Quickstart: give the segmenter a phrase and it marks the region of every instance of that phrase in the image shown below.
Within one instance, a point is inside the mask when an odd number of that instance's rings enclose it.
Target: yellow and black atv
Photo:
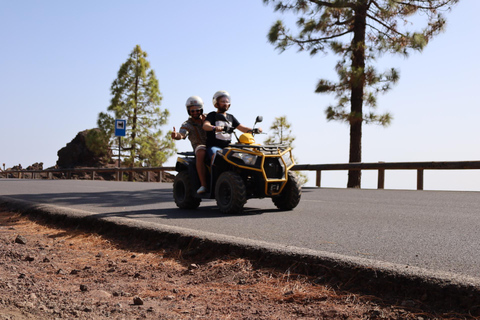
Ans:
[[[210,192],[198,195],[196,191],[200,186],[195,163],[194,152],[179,153],[176,165],[177,174],[174,181],[173,190],[175,202],[178,207],[184,209],[194,209],[199,206],[202,198],[216,199],[217,205],[221,212],[227,214],[235,214],[243,212],[243,208],[247,200],[253,198],[272,198],[273,203],[281,210],[293,210],[298,204],[301,197],[301,186],[298,179],[294,173],[290,171],[294,164],[291,148],[285,144],[263,145],[255,144],[254,135],[258,133],[255,125],[263,120],[260,115],[256,121],[252,133],[244,133],[238,138],[236,144],[231,144],[216,155],[212,166],[206,164],[208,168],[207,178],[210,186]],[[225,132],[233,133],[233,128],[226,127]]]

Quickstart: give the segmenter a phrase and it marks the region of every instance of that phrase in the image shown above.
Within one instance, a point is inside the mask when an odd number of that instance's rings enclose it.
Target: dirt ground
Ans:
[[[415,301],[401,301],[398,306],[387,305],[378,298],[343,292],[331,287],[315,283],[315,279],[268,269],[254,268],[250,261],[236,257],[225,257],[211,261],[192,261],[183,257],[181,251],[164,248],[149,249],[147,245],[140,243],[133,244],[126,241],[116,241],[93,234],[38,224],[18,214],[0,211],[0,320],[5,319],[416,319],[464,319],[468,317],[452,314],[428,314],[415,309]]]

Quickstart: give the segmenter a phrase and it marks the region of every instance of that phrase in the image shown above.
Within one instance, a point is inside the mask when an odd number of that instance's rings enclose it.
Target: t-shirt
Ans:
[[[232,134],[221,132],[207,131],[207,139],[206,146],[209,147],[216,146],[222,148],[227,147],[231,142],[231,138]],[[227,125],[232,126],[230,127],[236,128],[240,124],[238,120],[232,115],[228,113],[226,115],[227,123],[224,121],[216,119],[217,112],[213,111],[208,114],[205,121],[209,121],[212,125],[217,126],[225,127]]]
[[[182,134],[188,136],[194,150],[195,150],[197,146],[206,144],[206,133],[203,129],[201,124],[196,123],[192,118],[189,118],[188,120],[183,123],[179,131]]]

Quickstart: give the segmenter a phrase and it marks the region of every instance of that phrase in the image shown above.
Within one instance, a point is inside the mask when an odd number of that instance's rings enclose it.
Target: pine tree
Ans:
[[[326,120],[337,120],[350,124],[350,143],[349,162],[361,162],[362,123],[374,123],[386,126],[390,124],[392,117],[389,113],[375,114],[377,94],[389,91],[392,85],[398,81],[399,77],[398,71],[393,68],[380,74],[372,65],[375,59],[386,53],[400,54],[406,56],[413,50],[421,51],[433,37],[443,30],[446,23],[441,11],[449,10],[459,0],[306,0],[264,0],[265,5],[271,3],[275,5],[275,10],[281,12],[290,11],[300,16],[296,22],[299,29],[298,35],[293,35],[280,20],[273,24],[268,35],[269,41],[282,51],[293,46],[309,52],[312,56],[320,52],[331,51],[341,57],[335,68],[339,78],[338,83],[323,79],[318,82],[315,93],[333,93],[337,99],[336,105],[329,106],[326,110]],[[360,171],[351,170],[349,174],[347,187],[359,189],[361,181]],[[413,18],[416,24],[420,19],[427,19],[422,31],[414,32],[409,30],[413,25]],[[364,112],[364,106],[369,107],[369,112]]]
[[[264,144],[274,144],[278,143],[282,144],[286,144],[291,147],[295,138],[295,137],[291,135],[291,124],[287,120],[286,116],[282,116],[280,117],[276,117],[273,123],[270,128],[273,133],[265,140]]]
[[[272,135],[269,135],[267,139],[263,142],[266,144],[285,144],[293,149],[293,143],[296,138],[292,136],[291,125],[287,120],[287,116],[282,116],[280,117],[276,117],[273,123],[270,128]],[[300,181],[301,185],[305,185],[304,184],[309,181],[307,175],[299,171],[296,171],[296,175],[297,175]],[[297,160],[295,157],[295,163]]]
[[[147,55],[138,44],[133,50],[126,62],[121,65],[117,77],[113,82],[111,88],[112,100],[107,110],[112,114],[100,113],[97,121],[98,125],[110,139],[110,144],[113,149],[118,149],[118,141],[114,136],[114,125],[115,119],[125,119],[127,124],[127,135],[122,141],[122,149],[128,151],[128,156],[123,160],[127,166],[161,166],[175,151],[174,142],[168,135],[164,135],[160,127],[166,124],[169,114],[168,109],[160,110],[160,105],[162,98],[155,72],[150,68],[150,64],[146,59]]]

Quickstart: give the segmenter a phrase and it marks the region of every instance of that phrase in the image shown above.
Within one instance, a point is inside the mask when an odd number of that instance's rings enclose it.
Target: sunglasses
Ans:
[[[190,112],[191,113],[196,113],[197,112],[202,113],[203,111],[203,109],[193,109],[189,110]]]

